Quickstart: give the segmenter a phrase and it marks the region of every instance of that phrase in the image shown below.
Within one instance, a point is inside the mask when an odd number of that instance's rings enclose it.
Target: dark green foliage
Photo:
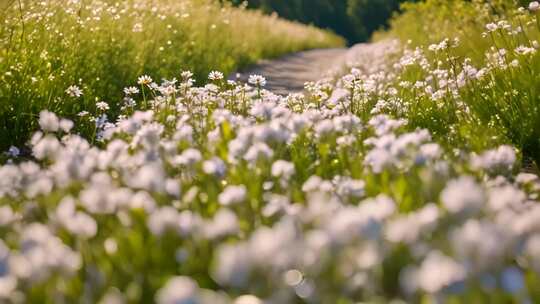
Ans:
[[[379,29],[387,26],[387,22],[394,12],[399,10],[400,3],[407,1],[405,0],[289,0],[285,1],[281,0],[251,0],[247,1],[239,0],[230,0],[236,5],[240,5],[246,2],[249,8],[259,8],[268,13],[275,12],[282,17],[330,29],[343,36],[351,43],[359,42],[368,40],[373,32]]]

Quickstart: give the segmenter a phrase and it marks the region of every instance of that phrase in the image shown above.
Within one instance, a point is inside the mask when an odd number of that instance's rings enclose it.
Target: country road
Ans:
[[[347,56],[349,49],[345,48],[337,48],[335,49],[317,49],[290,54],[283,57],[271,60],[264,60],[253,66],[239,72],[240,77],[236,77],[236,73],[231,75],[230,79],[236,79],[247,82],[249,75],[263,75],[267,80],[266,89],[276,94],[285,95],[292,93],[299,92],[303,90],[305,82],[320,80],[329,71],[337,68],[341,68],[345,65]]]
[[[304,82],[317,81],[335,72],[342,75],[346,69],[353,67],[357,68],[368,74],[373,74],[378,67],[385,64],[387,54],[394,52],[398,49],[399,43],[395,40],[387,40],[374,43],[360,43],[348,48],[320,49],[310,50],[291,54],[275,59],[263,60],[254,65],[229,76],[229,80],[239,80],[243,82],[247,82],[250,75],[263,75],[267,80],[266,89],[276,94],[285,95],[292,93],[302,92],[304,87]]]

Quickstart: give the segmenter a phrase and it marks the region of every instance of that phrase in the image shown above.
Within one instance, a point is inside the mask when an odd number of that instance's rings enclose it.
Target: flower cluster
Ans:
[[[407,121],[384,114],[372,114],[366,122],[351,113],[348,104],[334,103],[330,94],[317,105],[309,106],[310,100],[302,96],[281,97],[255,87],[230,82],[194,87],[188,73],[179,81],[164,81],[160,86],[147,77],[141,77],[142,89],[152,91],[151,110],[128,113],[102,130],[102,144],[96,146],[70,131],[73,123],[45,110],[39,116],[40,129],[30,141],[34,159],[0,166],[2,208],[0,214],[2,281],[0,297],[7,300],[34,299],[31,290],[40,289],[46,294],[68,299],[154,300],[161,303],[231,301],[252,303],[327,302],[336,299],[363,299],[394,294],[407,301],[426,296],[437,298],[461,297],[474,288],[487,295],[496,289],[518,299],[533,296],[524,280],[540,271],[538,257],[540,209],[535,201],[540,190],[540,181],[533,175],[512,176],[517,157],[514,149],[506,146],[454,159],[455,151],[447,151],[424,129],[406,131]],[[355,81],[359,92],[367,92],[372,78],[355,69],[342,82]],[[59,283],[92,286],[92,293],[75,287],[59,288]],[[171,88],[176,94],[167,94],[165,88]],[[126,96],[137,89],[126,88]],[[210,77],[219,81],[217,72]]]
[[[540,302],[540,177],[520,171],[521,149],[499,143],[480,148],[459,140],[460,129],[442,129],[441,122],[482,120],[481,112],[465,98],[471,90],[491,90],[490,83],[505,71],[527,68],[524,64],[538,56],[534,44],[509,50],[489,49],[483,66],[473,64],[472,58],[459,61],[449,55],[461,42],[451,39],[413,50],[392,40],[353,48],[346,75],[306,84],[306,93],[279,96],[265,90],[263,76],[251,76],[248,84],[227,81],[221,72],[211,72],[208,85],[197,88],[191,72],[182,72],[178,78],[156,82],[149,76],[140,76],[137,87],[126,87],[122,116],[108,120],[109,103],[98,102],[95,123],[97,141],[76,134],[77,125],[46,110],[39,113],[39,129],[30,140],[31,157],[19,157],[19,149],[13,146],[8,152],[11,161],[0,167],[0,301],[33,302],[46,297],[60,302],[257,303],[351,303],[360,301],[455,302]],[[490,35],[516,31],[510,22],[499,22],[487,25]],[[371,59],[359,61],[355,56]]]

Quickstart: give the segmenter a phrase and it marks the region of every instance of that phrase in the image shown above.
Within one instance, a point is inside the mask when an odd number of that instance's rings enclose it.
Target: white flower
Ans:
[[[11,207],[6,205],[7,206],[0,206],[0,227],[9,225],[18,219],[19,217],[12,209]]]
[[[218,71],[213,71],[209,73],[208,79],[213,81],[220,80],[224,79],[224,74]]]
[[[80,200],[85,209],[91,213],[96,213],[100,214],[105,213],[112,213],[117,206],[109,199],[113,197],[108,196],[106,190],[110,190],[99,186],[102,185],[94,185],[87,188],[80,192],[79,197]]]
[[[225,163],[220,158],[216,157],[212,158],[203,162],[203,170],[206,174],[213,175],[220,178],[225,176],[226,170],[227,169]]]
[[[361,180],[357,180],[348,178],[345,178],[338,182],[337,189],[336,189],[338,194],[343,197],[353,197],[358,198],[364,196],[365,192],[365,182]]]
[[[159,304],[197,304],[201,303],[199,297],[199,288],[197,283],[190,278],[183,276],[179,276],[171,278],[167,281],[166,285],[157,292],[156,297],[156,302]]]
[[[334,124],[332,120],[324,120],[319,122],[314,126],[314,129],[315,133],[318,137],[322,137],[334,131]]]
[[[223,245],[218,249],[216,257],[217,264],[212,274],[214,279],[221,284],[236,287],[242,287],[247,283],[251,270],[253,267],[252,255],[250,253],[248,245],[242,243],[238,245]]]
[[[414,244],[422,233],[430,233],[437,224],[437,221],[439,217],[439,208],[434,204],[429,204],[417,212],[402,216],[401,216],[387,224],[386,229],[386,235],[388,239],[393,242],[403,242],[409,244]]]
[[[190,71],[182,71],[181,74],[182,79],[187,80],[191,78],[192,76],[193,78],[193,73]]]
[[[333,190],[333,187],[331,182],[324,180],[321,177],[314,175],[309,178],[305,182],[302,186],[302,191],[308,193],[319,191],[322,192],[329,192]]]
[[[73,198],[68,196],[63,199],[59,204],[57,208],[56,214],[59,221],[67,230],[75,235],[79,236],[83,238],[91,238],[96,235],[98,227],[96,221],[91,217],[85,213],[75,210],[75,202]]]
[[[448,257],[437,251],[434,251],[429,254],[423,262],[417,274],[418,286],[429,293],[435,293],[453,284],[465,279],[466,273],[464,267]]]
[[[375,131],[377,136],[381,136],[385,134],[387,134],[393,130],[397,129],[402,126],[405,125],[406,121],[402,120],[395,120],[391,119],[386,115],[382,115],[382,114],[371,118],[369,122],[369,125],[373,127]]]
[[[497,30],[498,29],[498,25],[494,23],[488,23],[490,24],[486,24],[486,28],[489,32],[493,32]]]
[[[510,146],[504,146],[504,145],[495,149],[486,151],[479,156],[474,156],[471,161],[471,165],[476,168],[484,169],[490,172],[499,172],[506,173],[511,172],[515,164],[517,158],[516,153],[514,148]]]
[[[138,77],[138,84],[141,85],[149,85],[153,81],[151,77],[146,75],[145,75]]]
[[[518,206],[524,202],[526,198],[526,194],[522,191],[510,185],[500,187],[496,187],[492,189],[489,189],[489,206],[492,210],[497,211],[501,211],[510,206]]]
[[[475,181],[472,177],[466,176],[459,177],[461,178],[450,181],[442,192],[441,195],[441,199],[443,204],[450,213],[460,213],[464,211],[474,211],[479,209],[485,201],[485,196],[483,190]]]
[[[264,87],[266,84],[266,80],[263,76],[257,75],[250,75],[248,81],[249,83],[259,87]]]
[[[160,142],[162,133],[164,132],[164,126],[158,123],[149,123],[151,124],[146,124],[141,127],[140,128],[133,139],[132,144],[134,146],[141,146],[147,149],[151,150],[157,148]]]
[[[165,189],[167,193],[168,194],[176,198],[179,198],[181,194],[181,186],[179,182],[177,180],[173,179],[167,179],[166,182]]]
[[[293,163],[286,161],[282,160],[278,160],[273,163],[271,170],[273,176],[276,177],[283,178],[287,180],[291,178],[291,177],[295,172],[295,168]]]
[[[540,8],[540,3],[537,1],[532,1],[531,3],[530,1],[528,8],[530,11],[535,12],[539,10]]]
[[[17,279],[14,277],[10,275],[5,275],[7,276],[0,276],[0,299],[9,299],[10,296],[16,291],[17,283]]]
[[[524,172],[520,173],[516,176],[516,181],[518,184],[525,185],[531,184],[539,180],[539,178],[536,174],[528,173],[522,173]]]
[[[97,103],[96,102],[96,107],[98,110],[105,111],[109,110],[110,108],[108,104],[109,103],[103,102],[105,101],[101,101]]]
[[[132,31],[135,32],[141,32],[143,31],[143,27],[142,23],[135,23],[133,26]]]
[[[177,89],[172,85],[165,85],[167,86],[162,86],[158,88],[160,92],[163,96],[171,96],[177,92]]]
[[[77,98],[82,96],[83,94],[82,90],[77,86],[76,85],[72,85],[68,87],[65,92],[67,94],[72,97],[76,97]]]
[[[263,304],[263,301],[255,296],[251,295],[242,295],[234,300],[233,304]]]
[[[438,144],[434,143],[426,143],[428,144],[423,144],[420,148],[416,156],[415,162],[418,164],[423,164],[428,161],[433,161],[439,158],[443,154],[442,149]]]
[[[69,247],[64,244],[60,239],[53,235],[47,226],[34,222],[24,228],[21,234],[20,247],[22,249],[21,254],[17,260],[13,263],[14,272],[18,275],[36,282],[42,282],[57,271],[60,273],[72,274],[80,268],[82,264],[82,259],[79,253],[75,252]]]
[[[179,214],[177,210],[169,206],[165,206],[159,209],[158,209],[151,213],[148,219],[147,224],[150,231],[155,235],[160,236],[164,234],[168,230],[174,232],[178,232],[180,228],[180,223]]]
[[[218,198],[218,202],[222,205],[227,206],[237,204],[243,202],[246,198],[247,194],[247,190],[245,186],[243,185],[236,186],[230,185],[225,188],[223,192],[219,194]]]
[[[376,198],[369,198],[362,201],[358,207],[359,212],[365,217],[381,221],[385,219],[394,214],[397,208],[395,202],[389,197],[383,194],[379,194]]]
[[[213,239],[221,237],[228,235],[232,235],[236,234],[239,230],[239,225],[237,217],[235,213],[227,209],[220,209],[216,214],[211,222],[207,223],[204,227],[204,233],[209,239]]]
[[[57,138],[49,135],[44,137],[37,142],[32,149],[33,154],[37,159],[42,160],[46,158],[51,158],[57,156],[58,151],[62,148]]]
[[[174,160],[174,164],[178,165],[187,166],[192,166],[196,164],[202,160],[202,155],[200,151],[196,149],[192,148],[189,148],[184,151],[181,155],[177,156]]]
[[[104,243],[103,245],[106,252],[110,255],[112,255],[116,253],[118,249],[118,245],[115,239],[113,238],[107,238]]]
[[[73,121],[66,119],[61,119],[59,125],[62,130],[67,133],[69,133],[71,129],[72,129],[74,125]]]
[[[374,173],[380,173],[386,168],[390,166],[394,163],[395,159],[389,151],[385,149],[379,149],[377,148],[370,151],[366,156],[364,160],[364,164],[368,165],[372,169]]]
[[[125,177],[127,184],[134,188],[144,189],[148,191],[163,192],[165,191],[166,181],[165,172],[163,166],[158,162],[148,162],[139,168],[133,175]]]
[[[58,117],[53,113],[46,110],[44,110],[40,112],[39,119],[39,124],[42,130],[48,132],[54,132],[58,131],[60,122],[59,121]]]
[[[174,140],[179,141],[185,141],[192,142],[193,138],[193,128],[191,125],[182,123],[180,125],[180,122],[178,127],[177,125],[177,129],[173,137]]]
[[[136,87],[126,87],[125,89],[124,87],[124,92],[127,96],[139,93],[139,89]]]
[[[479,271],[492,269],[504,261],[505,253],[510,243],[509,235],[503,228],[488,221],[481,221],[474,219],[470,219],[462,226],[453,230],[450,234],[450,240],[456,254],[460,259],[468,263],[470,271]]]
[[[249,148],[244,156],[244,159],[250,163],[254,164],[255,163],[260,160],[263,160],[270,159],[274,154],[273,150],[267,145],[264,143],[255,143]]]

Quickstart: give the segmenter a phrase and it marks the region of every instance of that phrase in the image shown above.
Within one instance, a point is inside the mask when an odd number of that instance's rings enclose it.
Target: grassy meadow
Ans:
[[[22,140],[3,154],[0,169],[0,303],[304,304],[335,303],[540,303],[540,136],[540,73],[540,4],[505,1],[428,0],[404,6],[402,14],[393,18],[390,31],[378,33],[372,43],[353,46],[344,72],[306,84],[304,92],[281,97],[265,89],[266,78],[252,74],[247,83],[228,81],[222,72],[237,66],[220,50],[236,50],[253,29],[228,32],[226,26],[208,17],[213,13],[254,17],[233,21],[259,25],[265,33],[251,38],[284,52],[282,33],[299,35],[289,48],[341,44],[341,40],[330,34],[243,10],[220,8],[208,2],[169,2],[181,11],[175,20],[164,2],[129,2],[129,9],[99,1],[69,1],[49,14],[18,15],[14,5],[10,21],[15,25],[17,16],[33,20],[7,39],[26,43],[38,29],[59,40],[39,40],[30,47],[3,50],[14,67],[1,77],[20,105],[5,99],[13,123],[35,130],[21,155]],[[206,35],[189,48],[159,50],[167,36],[152,25],[183,21],[183,11],[202,14],[192,22],[212,21],[181,35]],[[70,39],[59,38],[66,32],[48,25],[73,21]],[[33,86],[25,69],[38,68],[51,82],[39,78]],[[201,51],[190,63],[193,73],[178,60],[191,51]],[[108,92],[117,84],[118,99],[95,99],[99,92]],[[239,45],[222,38],[236,32]],[[29,98],[50,91],[50,99]],[[217,53],[206,57],[202,45]],[[15,58],[33,63],[15,65]],[[168,71],[163,63],[180,65]],[[62,74],[63,61],[72,62]],[[109,27],[95,28],[106,20]]]
[[[13,144],[24,143],[37,126],[35,122],[40,110],[46,108],[61,115],[75,119],[77,113],[83,111],[96,112],[95,103],[103,100],[111,104],[110,118],[117,117],[123,88],[136,83],[137,76],[147,74],[157,79],[165,78],[169,79],[178,78],[181,70],[191,70],[195,75],[196,80],[201,81],[213,70],[218,70],[226,74],[263,58],[270,58],[296,51],[313,48],[339,46],[344,45],[344,40],[334,34],[311,27],[283,20],[254,11],[221,5],[215,1],[200,0],[160,1],[135,0],[117,1],[65,1],[1,0],[0,29],[0,147],[3,151]],[[82,97],[75,99],[65,92],[71,86],[77,86],[81,91]]]

